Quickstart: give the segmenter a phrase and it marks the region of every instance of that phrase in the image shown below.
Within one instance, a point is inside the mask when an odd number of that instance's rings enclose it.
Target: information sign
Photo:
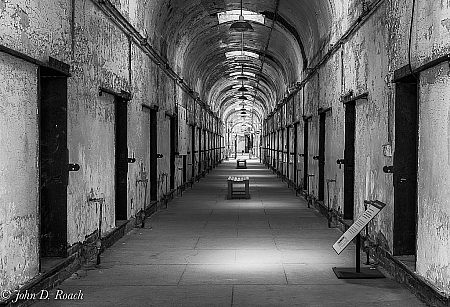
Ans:
[[[333,246],[333,248],[339,255],[347,246],[374,217],[384,208],[386,204],[376,200],[372,202],[371,201],[371,205],[357,221],[353,223],[350,227],[337,241]]]

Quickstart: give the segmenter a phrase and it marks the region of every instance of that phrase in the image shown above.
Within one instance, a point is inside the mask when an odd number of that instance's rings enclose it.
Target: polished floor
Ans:
[[[39,301],[36,306],[243,306],[400,306],[424,306],[410,292],[390,278],[366,280],[337,279],[331,267],[354,267],[355,248],[352,244],[339,256],[331,247],[341,234],[337,229],[328,228],[327,221],[291,190],[257,160],[248,160],[247,169],[236,169],[236,160],[225,161],[181,196],[170,202],[167,209],[161,210],[147,220],[144,228],[135,229],[102,254],[100,266],[88,264],[50,293],[48,300]],[[250,176],[250,189],[251,199],[226,200],[227,178],[230,174]],[[78,299],[68,300],[70,292]]]

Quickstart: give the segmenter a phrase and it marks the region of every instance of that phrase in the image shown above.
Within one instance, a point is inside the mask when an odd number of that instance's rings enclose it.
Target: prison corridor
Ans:
[[[328,227],[327,219],[308,204],[257,159],[247,159],[247,168],[236,169],[236,160],[225,161],[186,191],[147,219],[144,228],[136,227],[101,255],[101,263],[90,262],[48,293],[48,300],[37,300],[36,306],[270,306],[424,306],[413,294],[386,274],[386,279],[337,279],[332,267],[355,267],[355,246],[351,243],[339,256],[331,247],[342,233],[338,228]],[[250,199],[227,199],[227,180],[228,176],[249,176]]]

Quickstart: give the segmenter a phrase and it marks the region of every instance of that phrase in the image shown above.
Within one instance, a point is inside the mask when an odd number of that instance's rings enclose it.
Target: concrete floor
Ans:
[[[236,170],[236,160],[225,161],[198,183],[170,203],[168,209],[161,210],[147,220],[145,229],[137,228],[102,254],[100,267],[93,264],[87,265],[51,292],[49,300],[39,301],[36,306],[255,306],[424,306],[405,288],[391,279],[353,280],[337,279],[331,267],[354,267],[355,249],[353,243],[339,256],[331,247],[341,234],[338,230],[328,228],[326,219],[312,209],[307,208],[307,204],[257,160],[248,161],[248,169]],[[249,175],[251,199],[226,200],[227,185],[226,178],[230,175]],[[54,300],[57,289],[63,290],[65,294],[82,292],[83,300]]]

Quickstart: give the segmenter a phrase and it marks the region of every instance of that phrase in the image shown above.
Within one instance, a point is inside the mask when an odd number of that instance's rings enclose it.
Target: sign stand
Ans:
[[[334,250],[339,254],[345,249],[352,240],[356,237],[356,268],[342,268],[332,267],[333,270],[338,279],[363,279],[386,278],[379,270],[374,267],[365,267],[361,268],[361,259],[360,255],[361,241],[360,231],[384,208],[385,204],[378,201],[366,201],[364,202],[373,205],[367,209],[361,217],[353,224],[350,227],[338,240],[333,246]]]

